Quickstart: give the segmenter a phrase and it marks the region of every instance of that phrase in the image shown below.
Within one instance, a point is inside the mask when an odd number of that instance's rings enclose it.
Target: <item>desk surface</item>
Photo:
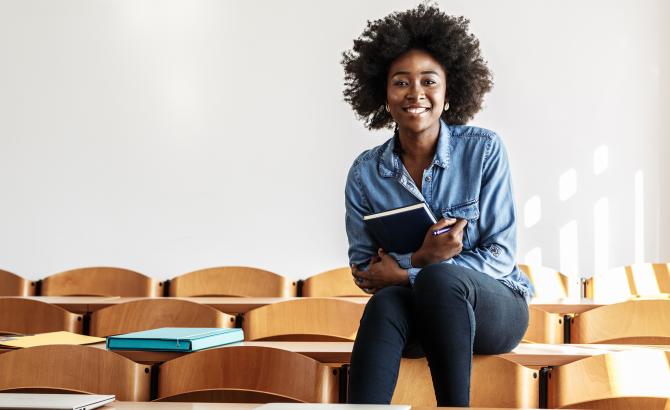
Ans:
[[[498,356],[524,366],[561,366],[588,357],[605,354],[638,349],[653,349],[670,350],[670,345],[619,345],[597,344],[538,344],[522,343],[511,352],[498,355]],[[302,354],[323,363],[349,363],[354,342],[295,342],[273,341],[245,341],[222,346],[216,348],[225,348],[233,346],[258,346],[282,349]],[[147,364],[155,364],[168,361],[191,353],[167,352],[157,352],[131,350],[127,351],[114,351],[118,354],[138,363]],[[89,346],[100,349],[106,349],[104,342],[90,345]],[[15,349],[0,348],[0,354],[9,352]]]
[[[165,402],[123,402],[117,401],[109,405],[103,407],[103,409],[120,409],[118,410],[134,409],[145,410],[143,409],[158,410],[180,410],[184,409],[189,410],[241,410],[256,409],[263,404],[229,403],[207,403]],[[462,409],[463,408],[445,407],[412,407],[413,410],[453,409],[452,410]],[[500,408],[470,408],[474,410],[509,410]],[[380,410],[384,407],[379,407]]]
[[[164,298],[185,300],[205,304],[223,312],[231,314],[244,313],[255,308],[278,302],[306,298],[291,297],[181,297],[179,298]],[[57,305],[69,311],[77,313],[89,313],[113,305],[146,298],[134,297],[118,297],[54,296],[34,296],[29,298]],[[575,303],[559,301],[539,301],[531,303],[531,306],[539,308],[548,312],[561,314],[580,313],[602,306],[602,304],[588,302],[580,303]],[[336,298],[352,301],[358,303],[367,303],[369,297],[348,297],[344,298]]]
[[[604,354],[646,348],[670,350],[670,346],[612,345],[603,344],[562,345],[522,343],[511,352],[497,355],[523,366],[558,366],[570,363],[588,357]],[[224,349],[228,346],[257,346],[277,348],[287,350],[305,355],[323,363],[349,363],[354,342],[292,342],[270,341],[246,341],[219,347]],[[167,352],[125,351],[115,351],[116,353],[136,362],[146,364],[152,364],[164,362],[189,353]],[[105,349],[104,343],[92,345],[97,348]]]
[[[255,409],[263,404],[231,403],[197,403],[175,402],[126,402],[116,401],[111,404],[102,407],[102,409],[124,409],[132,409],[173,410],[215,410],[219,409],[224,410],[240,410]]]

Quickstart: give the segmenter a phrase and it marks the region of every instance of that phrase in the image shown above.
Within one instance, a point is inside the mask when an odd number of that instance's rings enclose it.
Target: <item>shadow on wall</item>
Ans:
[[[596,272],[605,272],[612,266],[610,254],[614,241],[632,241],[634,246],[634,259],[625,261],[624,264],[641,263],[645,261],[644,248],[645,228],[644,201],[645,191],[643,170],[634,171],[633,186],[625,183],[631,179],[619,180],[616,190],[603,197],[596,189],[584,188],[588,186],[595,187],[610,186],[607,174],[610,167],[608,145],[599,145],[593,152],[592,173],[583,172],[583,181],[591,179],[588,184],[579,185],[580,175],[576,168],[571,167],[560,174],[556,185],[558,196],[551,196],[532,195],[521,207],[523,215],[523,227],[526,231],[535,230],[553,231],[557,238],[558,249],[550,249],[540,246],[533,246],[519,257],[519,261],[532,266],[550,266],[571,277],[589,277]],[[547,210],[565,208],[573,200],[583,205],[581,209],[571,211],[567,218],[563,215],[553,215]],[[624,237],[614,234],[616,230],[610,225],[615,220],[629,228],[629,235]],[[633,214],[624,219],[612,218],[615,205],[617,210],[633,210]],[[542,259],[559,261],[558,266],[546,262]],[[588,267],[584,261],[592,261],[594,266]]]

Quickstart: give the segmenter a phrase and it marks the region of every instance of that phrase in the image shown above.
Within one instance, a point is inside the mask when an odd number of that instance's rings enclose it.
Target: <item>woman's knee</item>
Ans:
[[[450,295],[467,295],[470,287],[472,273],[469,269],[449,264],[440,263],[427,266],[421,270],[417,276],[414,286],[414,290],[415,298],[429,298],[433,296],[440,297],[447,297]]]

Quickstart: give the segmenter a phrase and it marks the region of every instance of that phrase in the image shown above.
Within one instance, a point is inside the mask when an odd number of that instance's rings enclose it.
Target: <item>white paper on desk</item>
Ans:
[[[257,410],[290,410],[294,409],[311,410],[364,410],[411,410],[411,405],[381,405],[359,404],[329,404],[307,403],[268,403],[254,409]]]

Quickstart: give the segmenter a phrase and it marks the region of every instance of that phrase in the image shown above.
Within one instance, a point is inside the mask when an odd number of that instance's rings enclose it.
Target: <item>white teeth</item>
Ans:
[[[429,108],[421,107],[415,107],[417,108],[412,107],[411,108],[407,108],[406,111],[410,113],[419,114],[425,112],[429,110]]]

